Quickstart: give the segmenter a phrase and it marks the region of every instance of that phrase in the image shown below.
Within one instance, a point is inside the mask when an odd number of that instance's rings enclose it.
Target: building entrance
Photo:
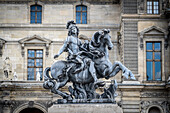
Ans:
[[[27,108],[23,110],[19,113],[45,113],[40,110],[36,108]]]
[[[148,113],[161,113],[160,109],[156,107],[151,107],[153,108],[150,108]]]

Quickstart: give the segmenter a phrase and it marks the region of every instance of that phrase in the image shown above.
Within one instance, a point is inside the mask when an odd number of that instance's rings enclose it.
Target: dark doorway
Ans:
[[[148,113],[161,113],[160,109],[157,107],[152,107],[150,108]]]
[[[42,111],[36,108],[27,108],[23,110],[19,113],[44,113]]]

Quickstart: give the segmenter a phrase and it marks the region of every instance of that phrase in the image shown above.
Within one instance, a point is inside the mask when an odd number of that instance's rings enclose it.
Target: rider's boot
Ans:
[[[77,55],[76,59],[79,64],[80,62],[80,67],[79,67],[76,69],[75,70],[73,73],[76,73],[82,71],[85,66],[85,65],[80,56],[78,57]]]

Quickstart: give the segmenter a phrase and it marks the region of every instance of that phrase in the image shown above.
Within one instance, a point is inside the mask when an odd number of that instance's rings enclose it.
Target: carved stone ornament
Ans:
[[[164,113],[170,113],[170,106],[168,102],[164,101],[142,101],[141,104],[141,113],[148,113],[148,109],[152,107],[158,107],[160,110],[161,111]]]
[[[166,92],[142,92],[141,95],[141,97],[153,97],[151,98],[156,97],[167,97],[168,95],[168,93]]]
[[[11,78],[12,70],[12,65],[11,61],[9,57],[6,57],[3,63],[3,69],[4,75],[6,80],[13,79]]]
[[[123,41],[122,37],[121,32],[118,32],[117,34],[117,38],[118,48],[119,54],[121,58],[121,62],[123,62]]]
[[[144,14],[144,2],[145,4],[144,0],[138,0],[138,10],[139,14]]]
[[[26,107],[30,108],[34,107],[34,105],[38,106],[37,105],[44,108],[46,112],[48,108],[49,107],[53,104],[52,103],[51,101],[39,101],[41,100],[33,101],[26,101],[12,100],[0,100],[0,107],[2,107],[2,109],[5,107],[9,108],[11,112],[12,113],[22,106],[26,106]]]
[[[2,51],[3,47],[6,42],[5,40],[0,38],[0,57],[2,57],[3,52]]]
[[[21,45],[21,54],[24,58],[25,51],[26,50],[24,50],[26,46],[36,46],[34,45],[39,46],[45,46],[46,50],[46,56],[50,55],[49,54],[49,45],[51,44],[51,40],[44,38],[41,37],[37,35],[35,35],[31,37],[22,38],[24,39],[19,40],[19,42]]]
[[[81,41],[78,37],[79,33],[79,29],[74,21],[69,21],[66,26],[67,26],[68,32],[68,36],[65,41],[63,45],[59,51],[54,57],[54,58],[58,58],[63,52],[68,52],[68,56],[66,60],[67,61],[58,61],[54,63],[51,67],[47,67],[44,71],[44,82],[43,87],[46,89],[50,89],[52,93],[54,93],[59,95],[64,99],[58,99],[58,103],[115,103],[117,84],[116,80],[112,80],[109,86],[109,87],[103,87],[105,86],[105,85],[104,81],[99,80],[100,78],[104,78],[108,79],[114,76],[121,70],[122,70],[122,75],[128,79],[129,78],[135,80],[134,74],[126,67],[120,62],[115,60],[114,64],[112,64],[109,59],[109,55],[108,50],[110,50],[114,47],[111,40],[110,31],[109,29],[105,29],[95,32],[90,41],[86,40],[83,44]],[[73,82],[73,85],[68,87],[68,92],[63,92],[59,89],[63,87],[69,82]],[[100,87],[104,88],[104,92],[101,94],[96,93],[96,89]],[[49,72],[51,72],[50,74],[49,76]]]
[[[144,38],[147,38],[147,36],[152,36],[150,35],[155,36],[164,36],[165,45],[164,46],[167,50],[168,44],[168,39],[169,41],[168,32],[167,31],[161,28],[156,26],[151,26],[153,27],[148,27],[150,28],[145,29],[139,33],[140,43],[140,48],[143,49],[143,47],[144,43],[143,45]]]

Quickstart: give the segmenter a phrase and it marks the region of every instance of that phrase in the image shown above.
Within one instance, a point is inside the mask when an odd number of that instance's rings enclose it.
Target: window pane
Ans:
[[[161,53],[159,52],[155,52],[155,59],[160,60],[161,58]]]
[[[42,10],[42,7],[41,6],[37,6],[37,10],[40,11]]]
[[[35,7],[37,6],[33,5],[35,6],[31,6],[31,11],[35,11]]]
[[[41,15],[41,12],[37,12],[37,23],[41,23],[41,17],[42,19]]]
[[[147,52],[147,59],[153,59],[153,52]]]
[[[86,24],[87,22],[87,14],[88,13],[84,12],[82,14],[82,24]]]
[[[33,50],[28,50],[28,57],[35,57],[34,54],[35,56],[35,51]]]
[[[42,50],[37,50],[36,53],[36,57],[40,58],[43,57],[43,53]]]
[[[153,62],[147,62],[147,80],[153,80],[153,64],[152,66]]]
[[[35,23],[35,12],[31,12],[31,23]]]
[[[34,66],[34,59],[28,59],[28,66]]]
[[[78,12],[76,14],[76,22],[77,24],[81,24],[81,14],[82,13]]]
[[[42,59],[36,59],[36,66],[42,66]]]
[[[37,18],[38,20],[41,19],[41,12],[37,12]]]
[[[82,11],[87,11],[87,7],[86,6],[82,6]]]
[[[152,50],[153,48],[152,47],[152,43],[146,43],[146,49],[148,50]]]
[[[161,62],[155,62],[155,80],[161,80]]]
[[[34,68],[28,68],[28,80],[34,80]]]
[[[81,11],[81,6],[77,6],[76,9],[76,11]]]
[[[161,46],[160,48],[161,44],[159,43],[155,43],[154,48],[156,50],[160,50]]]

